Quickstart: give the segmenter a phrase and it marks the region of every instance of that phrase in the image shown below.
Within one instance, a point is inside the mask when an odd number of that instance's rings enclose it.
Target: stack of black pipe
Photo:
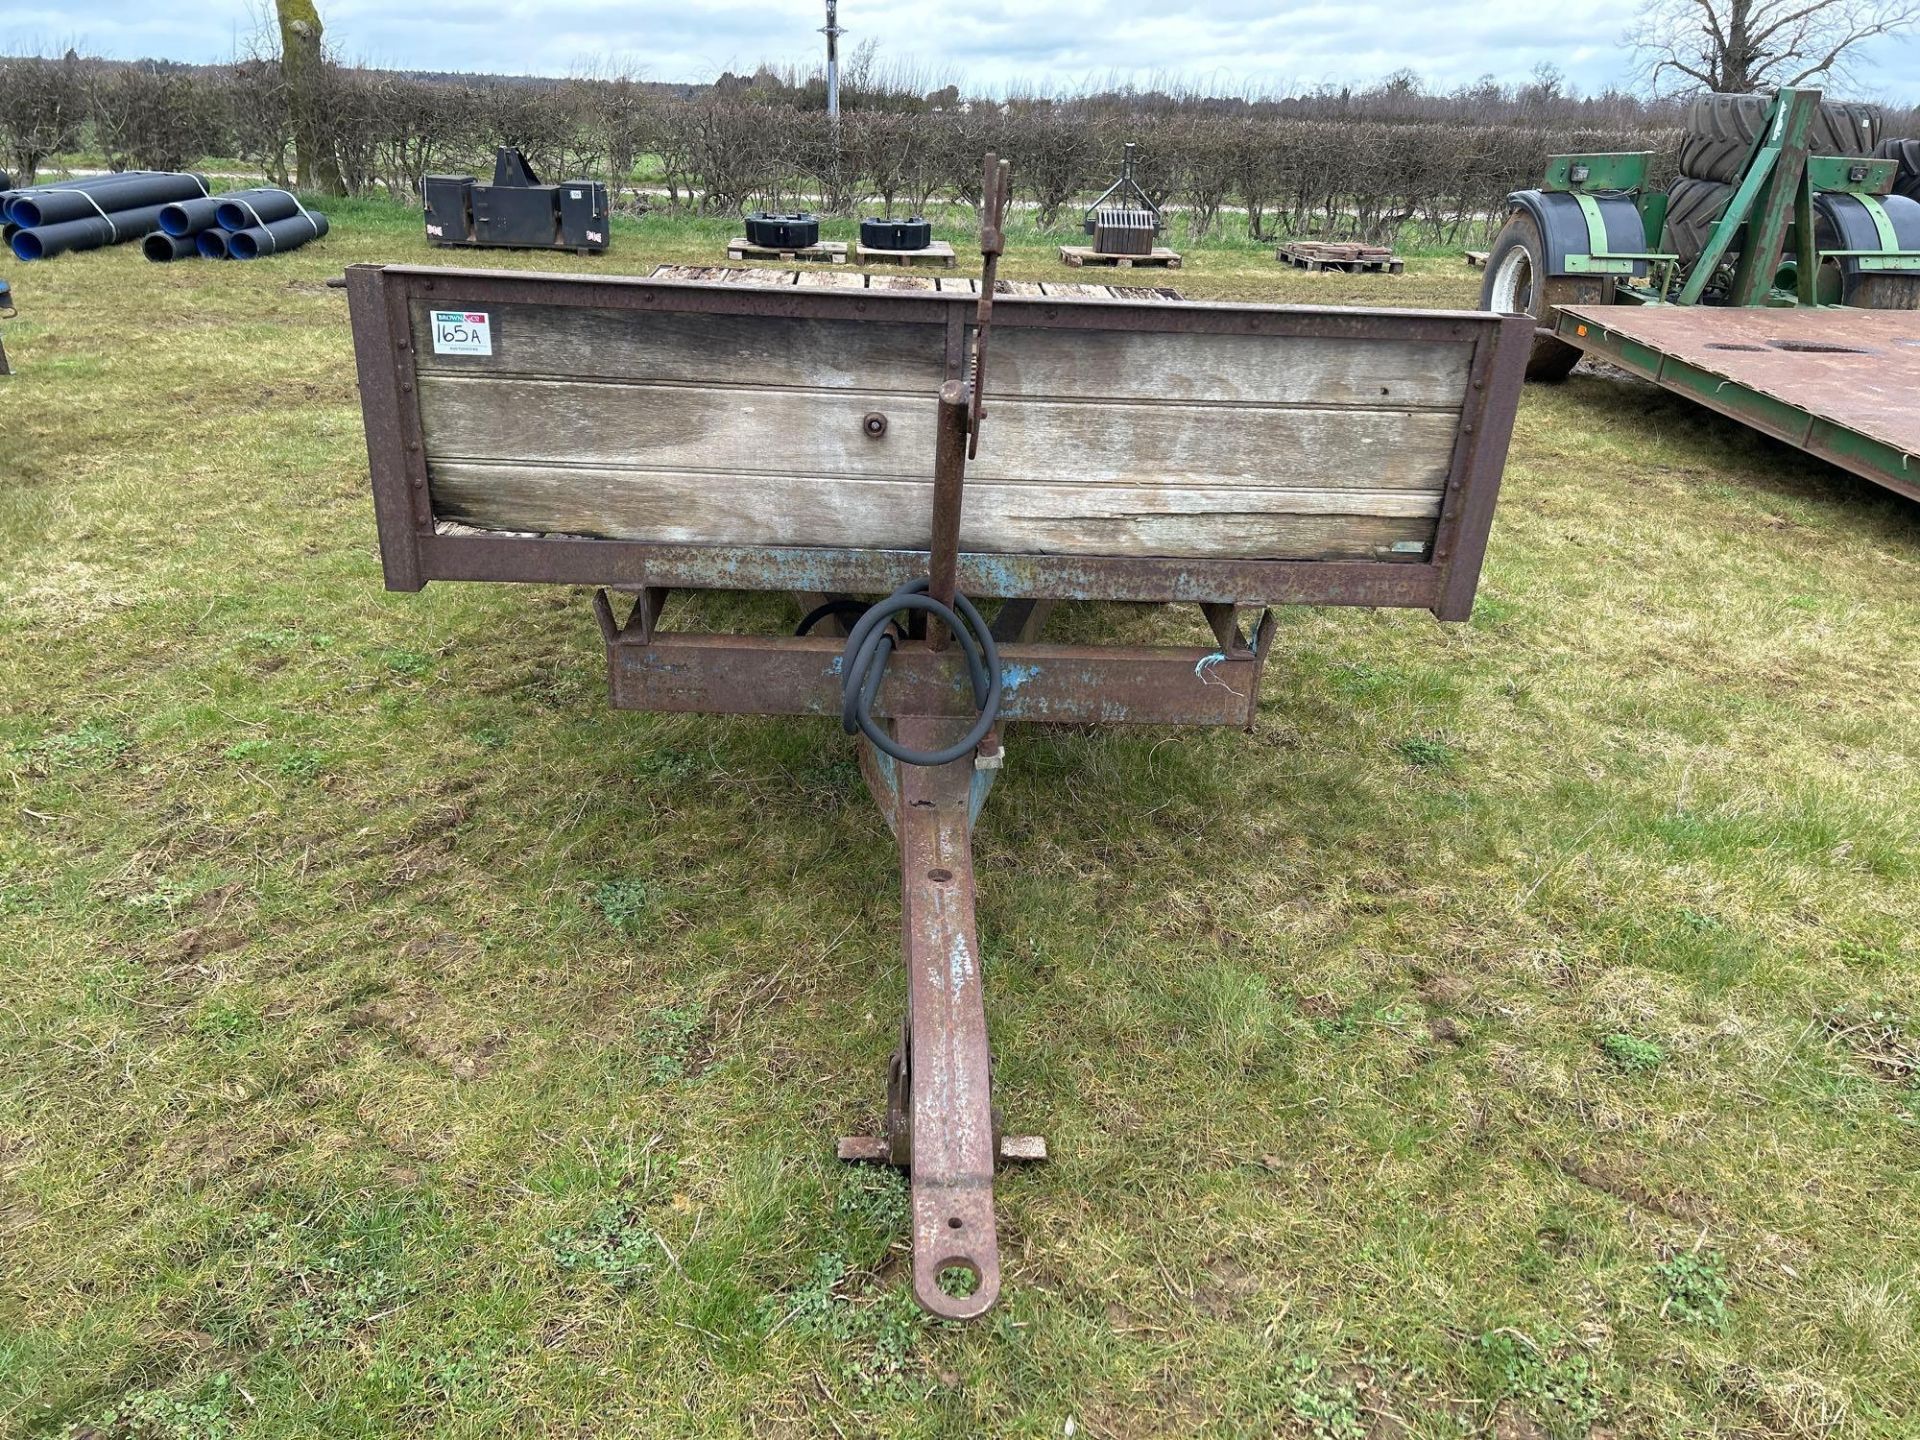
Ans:
[[[199,197],[164,207],[158,219],[159,231],[147,237],[144,248],[148,259],[161,262],[196,257],[246,260],[294,249],[328,232],[327,216],[307,209],[287,190],[265,187],[232,192],[215,197]]]
[[[6,192],[4,206],[6,239],[16,257],[25,262],[144,238],[157,228],[159,211],[171,203],[207,195],[204,176],[167,172],[127,172],[22,188]]]

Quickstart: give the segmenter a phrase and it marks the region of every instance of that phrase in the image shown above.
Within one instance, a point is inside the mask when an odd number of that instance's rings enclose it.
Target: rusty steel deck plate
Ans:
[[[1920,311],[1838,308],[1748,308],[1654,305],[1570,307],[1560,310],[1558,333],[1578,347],[1794,446],[1920,500]]]

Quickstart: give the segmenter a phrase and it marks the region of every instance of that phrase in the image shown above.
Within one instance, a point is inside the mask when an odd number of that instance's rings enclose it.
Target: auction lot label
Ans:
[[[434,353],[441,355],[466,355],[489,356],[493,354],[489,314],[481,312],[440,311],[431,311]]]

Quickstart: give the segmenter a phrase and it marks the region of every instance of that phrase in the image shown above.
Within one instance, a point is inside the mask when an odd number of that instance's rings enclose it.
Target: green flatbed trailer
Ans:
[[[1759,308],[1600,305],[1568,307],[1557,312],[1556,334],[1569,345],[1907,497],[1920,502],[1920,310],[1852,310],[1838,307]]]
[[[1587,353],[1884,486],[1920,501],[1920,203],[1893,193],[1896,161],[1865,156],[1809,155],[1809,135],[1822,104],[1819,91],[1783,87],[1772,99],[1705,241],[1685,256],[1674,243],[1665,192],[1648,188],[1651,155],[1641,153],[1552,156],[1540,189],[1512,194],[1510,216],[1487,260],[1482,308],[1531,314],[1537,323],[1529,378],[1557,380]]]

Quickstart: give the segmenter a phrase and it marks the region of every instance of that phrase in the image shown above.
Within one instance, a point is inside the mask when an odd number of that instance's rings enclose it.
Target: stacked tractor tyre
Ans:
[[[1669,189],[1664,247],[1688,264],[1701,253],[1740,176],[1755,143],[1766,126],[1772,102],[1770,95],[1709,93],[1695,97],[1688,109],[1679,161],[1679,173]],[[1881,117],[1877,106],[1842,102],[1822,102],[1808,137],[1808,153],[1815,155],[1868,156],[1880,140]],[[1737,254],[1739,236],[1728,255]]]
[[[1896,160],[1897,168],[1892,190],[1894,194],[1920,202],[1920,140],[1887,138],[1882,140],[1872,153],[1875,158],[1890,158]]]

